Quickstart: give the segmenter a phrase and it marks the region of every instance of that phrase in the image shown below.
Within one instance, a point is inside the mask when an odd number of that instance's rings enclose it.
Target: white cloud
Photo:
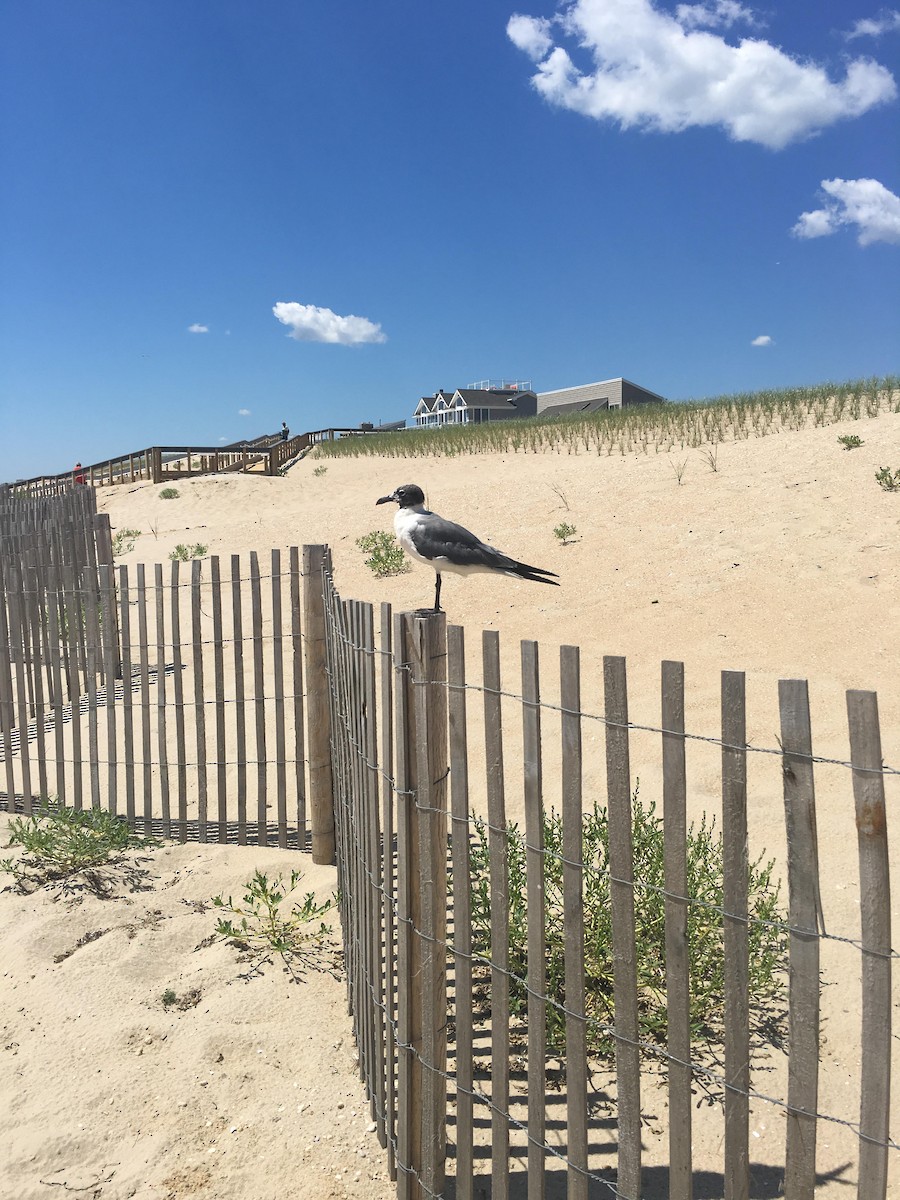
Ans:
[[[826,198],[823,208],[803,213],[790,231],[794,236],[807,239],[830,235],[845,226],[855,226],[858,231],[858,242],[863,247],[879,241],[900,244],[900,198],[877,180],[864,178],[853,180],[834,179],[823,180],[820,186]]]
[[[510,19],[507,25],[507,34],[516,46],[527,54],[536,63],[545,56],[554,44],[550,32],[551,22],[546,19],[529,17],[515,14]]]
[[[655,7],[653,0],[575,0],[550,20],[515,14],[506,26],[509,38],[539,65],[531,84],[549,103],[627,128],[677,133],[695,126],[719,126],[736,141],[752,141],[777,150],[843,119],[856,116],[896,96],[898,87],[888,69],[868,59],[850,60],[843,80],[833,81],[824,68],[807,59],[795,59],[776,46],[758,38],[743,38],[733,43],[701,26],[725,26],[752,19],[752,12],[732,0],[708,0],[700,4],[682,5],[675,15]],[[559,42],[568,36],[593,62],[583,71]]]
[[[292,302],[278,302],[273,307],[273,313],[279,321],[290,328],[288,336],[297,340],[347,345],[370,343],[384,343],[387,339],[380,326],[364,318],[353,315],[341,316],[326,308]]]
[[[772,337],[768,335],[760,335],[752,340],[751,345],[755,347],[764,347],[775,344]]]
[[[860,19],[845,36],[849,41],[861,37],[870,37],[877,38],[886,33],[900,31],[900,11],[894,10],[883,10],[874,18]]]
[[[247,416],[251,415],[251,410],[246,408],[242,408],[238,410],[238,415],[243,416]]]
[[[204,325],[195,323],[188,327],[188,332],[195,334],[204,334],[209,332],[209,328]]]
[[[712,2],[691,5],[685,4],[678,5],[676,12],[676,19],[686,29],[702,27],[728,27],[740,21],[755,27],[759,22],[751,10],[746,8],[735,0],[712,0]]]

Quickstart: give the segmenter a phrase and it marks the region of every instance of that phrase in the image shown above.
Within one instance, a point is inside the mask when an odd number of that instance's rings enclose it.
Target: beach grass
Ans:
[[[486,453],[524,453],[595,454],[662,453],[770,435],[785,431],[878,417],[883,412],[900,412],[900,376],[889,374],[836,383],[741,393],[697,400],[635,405],[613,410],[430,428],[421,428],[325,441],[316,448],[315,457],[447,457]]]

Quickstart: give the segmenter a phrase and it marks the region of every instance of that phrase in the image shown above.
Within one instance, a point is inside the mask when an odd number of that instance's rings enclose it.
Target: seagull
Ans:
[[[377,501],[376,505],[394,501],[400,506],[394,518],[395,533],[401,546],[412,558],[433,568],[436,573],[434,613],[440,611],[442,571],[465,575],[477,573],[498,573],[558,586],[555,573],[519,562],[484,543],[467,529],[427,510],[424,505],[425,498],[422,489],[414,484],[405,484]]]

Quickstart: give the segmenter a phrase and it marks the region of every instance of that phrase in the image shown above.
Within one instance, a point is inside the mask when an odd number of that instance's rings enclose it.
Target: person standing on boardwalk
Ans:
[[[283,441],[287,441],[289,437],[289,429],[285,421],[282,422],[281,439]]]

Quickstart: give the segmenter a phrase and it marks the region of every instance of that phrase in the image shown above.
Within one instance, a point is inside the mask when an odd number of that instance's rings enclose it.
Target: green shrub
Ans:
[[[553,529],[553,533],[560,541],[564,545],[568,544],[569,540],[571,540],[577,532],[577,528],[563,521]]]
[[[722,917],[723,843],[713,824],[705,819],[689,830],[687,847],[688,895],[694,901],[687,910],[691,984],[690,1012],[693,1037],[715,1042],[721,1038],[724,986]],[[633,800],[633,838],[639,1022],[640,1039],[664,1044],[667,1031],[665,955],[664,846],[663,822],[653,803],[641,805],[636,787]],[[606,1028],[614,1024],[612,923],[610,903],[609,837],[606,809],[596,805],[583,819],[585,973],[589,1048],[600,1055],[611,1055],[615,1045]],[[786,920],[772,876],[773,863],[751,865],[749,891],[750,993],[757,1005],[752,1015],[758,1032],[772,1025],[772,1012],[764,1013],[759,1002],[778,1000],[783,990],[782,973],[786,938],[778,923]],[[565,1017],[561,1007],[565,1002],[565,929],[563,909],[563,833],[561,816],[551,811],[543,816],[546,922],[547,1024],[548,1048],[557,1055],[565,1050]],[[518,980],[527,978],[526,848],[523,831],[510,822],[506,838],[509,875],[510,970],[513,976],[510,994],[511,1013],[524,1016],[527,1006],[526,988]],[[490,863],[486,823],[475,817],[472,847],[472,920],[475,953],[488,959],[491,952]]]
[[[0,869],[12,875],[21,890],[28,890],[84,873],[92,887],[100,882],[94,872],[128,849],[154,846],[159,844],[155,839],[136,836],[114,815],[99,809],[72,810],[45,805],[36,814],[10,821],[10,846],[21,846],[25,852],[19,858],[0,861]]]
[[[119,531],[113,536],[112,543],[112,550],[114,557],[124,554],[130,553],[134,548],[135,539],[141,534],[141,530],[131,529],[124,529]]]
[[[313,471],[314,476],[319,477],[324,476],[328,469],[326,465],[320,465],[315,467]]]
[[[882,489],[889,491],[896,491],[900,490],[900,468],[893,471],[888,467],[883,467],[877,472],[875,477]]]
[[[396,575],[408,572],[410,568],[404,552],[397,542],[393,534],[378,530],[357,539],[356,544],[360,549],[369,554],[366,564],[378,578]]]
[[[159,493],[159,498],[166,500],[174,499],[179,497],[179,493],[177,489],[173,487],[166,487]]]
[[[296,888],[302,873],[294,869],[287,884],[280,874],[270,883],[266,874],[258,870],[246,884],[242,901],[237,903],[230,897],[215,896],[212,904],[232,915],[220,917],[215,929],[216,937],[231,941],[240,949],[265,956],[270,952],[277,953],[293,975],[295,963],[325,945],[330,939],[329,927],[321,918],[334,906],[331,900],[318,904],[313,893],[307,893],[299,904],[294,904],[282,911],[282,904]]]
[[[169,555],[170,560],[188,561],[192,558],[201,558],[205,556],[208,550],[208,545],[197,543],[190,546],[179,543]]]
[[[837,441],[847,450],[860,447],[864,444],[858,435],[844,435],[838,437]]]

